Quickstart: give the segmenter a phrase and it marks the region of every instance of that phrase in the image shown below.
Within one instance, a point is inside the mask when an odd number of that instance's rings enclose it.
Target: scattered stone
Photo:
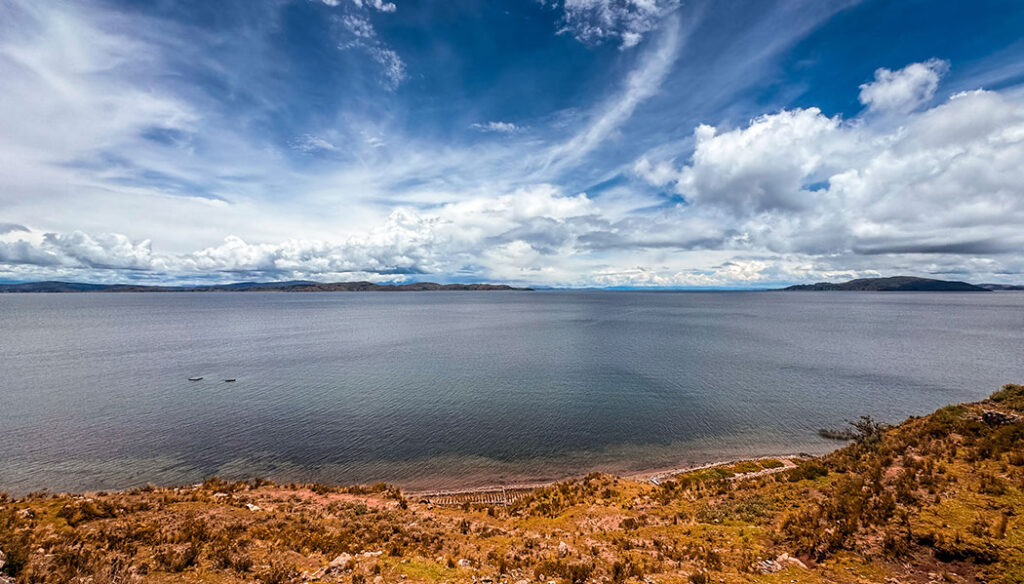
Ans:
[[[331,570],[341,570],[346,568],[349,562],[353,561],[353,556],[347,553],[342,553],[336,557],[329,563],[328,568]]]
[[[781,571],[783,567],[780,563],[774,560],[762,560],[754,564],[753,569],[763,574],[772,574]]]
[[[246,503],[246,508],[251,511],[260,511],[261,509],[260,507],[256,505],[251,503]]]
[[[560,541],[558,547],[558,555],[561,557],[565,557],[569,554],[570,550],[569,546],[563,541]]]
[[[801,569],[807,569],[806,564],[797,558],[791,556],[787,553],[783,553],[775,559],[776,562],[783,567],[790,566],[795,566]]]
[[[1020,422],[1022,417],[993,410],[985,410],[982,414],[982,419],[988,426],[1000,426]]]

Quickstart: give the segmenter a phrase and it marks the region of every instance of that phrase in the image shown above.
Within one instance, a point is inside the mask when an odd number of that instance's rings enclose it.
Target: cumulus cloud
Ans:
[[[563,12],[561,33],[568,33],[584,44],[597,44],[611,40],[619,43],[620,48],[627,49],[635,46],[641,42],[646,34],[657,28],[664,18],[680,6],[679,0],[563,0],[559,2],[555,0],[552,4],[561,8]]]
[[[742,236],[731,240],[733,247],[812,255],[829,254],[850,261],[853,256],[879,254],[930,256],[1004,254],[1020,250],[1024,240],[1018,227],[1024,219],[1024,175],[1018,171],[1024,164],[1024,106],[996,92],[978,91],[953,96],[948,102],[906,118],[898,129],[859,120],[847,121],[825,115],[816,108],[787,110],[753,119],[746,127],[727,131],[704,125],[695,130],[695,149],[689,164],[674,173],[667,167],[640,160],[636,171],[654,184],[671,186],[688,201],[691,213],[714,217],[723,230],[729,227]]]
[[[43,250],[90,268],[140,270],[149,270],[157,267],[153,257],[150,239],[135,243],[127,237],[119,234],[104,234],[96,237],[77,231],[67,234],[48,233],[44,237]]]
[[[932,99],[941,79],[949,69],[949,62],[934,58],[927,61],[911,64],[897,71],[881,68],[877,69],[874,74],[874,81],[860,85],[859,101],[871,111],[886,112],[909,113]]]
[[[751,121],[747,128],[722,133],[710,125],[701,125],[693,132],[696,144],[691,165],[684,167],[678,178],[678,190],[694,202],[724,206],[739,215],[775,210],[797,210],[808,206],[811,198],[803,188],[805,184],[825,178],[835,157],[850,146],[839,135],[840,119],[825,117],[816,107],[762,116]],[[659,174],[664,176],[666,171],[662,168]]]
[[[122,234],[91,235],[80,232],[20,236],[14,241],[0,241],[0,261],[9,264],[55,265],[71,268],[110,270],[144,270],[196,275],[214,273],[271,277],[318,276],[328,275],[341,278],[403,279],[412,274],[452,274],[465,265],[481,265],[492,273],[539,268],[539,256],[557,251],[569,253],[581,228],[572,227],[572,221],[595,212],[587,195],[566,196],[550,185],[541,185],[494,197],[483,197],[447,204],[429,212],[403,207],[394,210],[383,222],[358,235],[338,241],[296,239],[273,243],[250,243],[237,236],[228,236],[221,244],[182,254],[155,253],[149,240],[134,242]]]

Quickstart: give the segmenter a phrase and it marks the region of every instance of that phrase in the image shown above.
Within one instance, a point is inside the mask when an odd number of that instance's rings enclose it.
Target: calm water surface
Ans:
[[[70,490],[128,487],[148,483],[189,483],[213,475],[343,483],[385,480],[416,489],[557,478],[597,469],[622,473],[741,456],[790,452],[822,452],[836,446],[817,437],[816,430],[865,413],[892,422],[954,402],[983,398],[1004,383],[1024,381],[1024,293],[956,294],[894,293],[435,292],[431,293],[272,293],[0,295],[0,488],[20,493],[35,489]]]

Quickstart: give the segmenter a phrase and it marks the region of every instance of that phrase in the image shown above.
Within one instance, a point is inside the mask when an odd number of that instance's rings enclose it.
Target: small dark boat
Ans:
[[[203,380],[203,377],[201,376],[193,376],[188,378],[189,381],[198,381]]]
[[[234,382],[237,380],[234,378],[224,379],[225,382]]]

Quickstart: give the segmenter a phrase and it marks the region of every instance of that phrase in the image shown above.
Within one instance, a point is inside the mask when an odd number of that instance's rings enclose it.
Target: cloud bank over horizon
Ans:
[[[501,10],[484,3],[458,8],[363,0],[285,0],[187,10],[104,1],[64,4],[0,0],[0,180],[0,281],[63,280],[102,282],[179,283],[255,280],[486,281],[565,287],[749,287],[901,274],[985,282],[1024,283],[1024,48],[1013,32],[1024,16],[942,3],[921,23],[918,42],[850,53],[864,19],[873,18],[879,31],[897,31],[907,15],[868,3],[756,2],[745,19],[714,3],[637,0],[536,1]],[[951,43],[948,31],[969,17],[989,25],[988,45]]]

